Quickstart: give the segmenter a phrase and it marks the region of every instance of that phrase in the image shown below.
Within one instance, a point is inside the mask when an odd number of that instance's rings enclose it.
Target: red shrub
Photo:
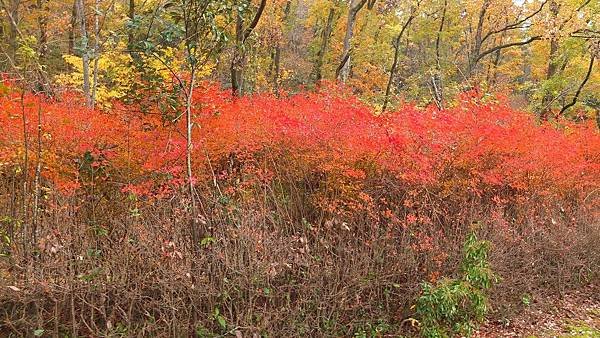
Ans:
[[[382,172],[393,175],[399,183],[438,188],[443,195],[458,192],[479,195],[505,187],[524,194],[581,194],[598,188],[600,181],[600,136],[592,125],[562,122],[560,127],[547,125],[538,126],[531,114],[512,110],[502,103],[482,103],[465,95],[458,106],[443,111],[406,106],[395,112],[377,116],[356,98],[331,87],[317,93],[303,93],[282,98],[265,95],[248,96],[235,100],[226,92],[211,84],[204,84],[195,91],[194,164],[198,180],[208,180],[219,166],[235,157],[246,164],[244,179],[257,178],[263,182],[272,178],[274,167],[268,163],[259,164],[262,154],[285,155],[289,170],[305,177],[310,173],[326,175],[327,191],[337,191],[344,203],[370,203],[370,197],[363,193],[366,180]],[[31,171],[35,154],[37,114],[41,108],[44,177],[59,190],[74,189],[81,184],[81,171],[87,151],[91,167],[112,172],[104,179],[138,194],[165,194],[184,183],[184,160],[185,154],[184,121],[166,121],[158,112],[138,113],[131,107],[116,103],[111,111],[94,111],[83,108],[79,99],[67,93],[58,101],[27,94],[22,97],[14,92],[0,97],[2,134],[0,138],[0,155],[3,166],[22,165],[24,144],[23,117],[24,111]],[[220,179],[226,172],[217,172]]]

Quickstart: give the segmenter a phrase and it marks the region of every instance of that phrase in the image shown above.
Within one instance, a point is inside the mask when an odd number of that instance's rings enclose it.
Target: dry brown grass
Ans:
[[[463,239],[473,221],[481,221],[480,237],[492,241],[491,264],[502,279],[492,290],[492,304],[496,317],[508,316],[519,308],[523,294],[559,293],[582,283],[597,283],[600,264],[600,232],[597,220],[597,205],[560,202],[539,197],[524,204],[512,204],[499,210],[490,198],[459,194],[441,197],[426,189],[396,186],[381,178],[368,184],[367,192],[373,196],[384,197],[396,214],[427,216],[430,222],[420,222],[404,228],[360,211],[341,221],[306,201],[314,188],[314,181],[288,183],[286,187],[271,185],[262,187],[262,198],[223,201],[218,192],[206,187],[200,192],[202,207],[198,220],[210,234],[197,252],[191,249],[188,232],[187,200],[178,197],[162,200],[132,200],[113,189],[92,194],[88,191],[68,198],[52,195],[44,202],[36,234],[37,243],[26,242],[30,237],[21,235],[22,225],[15,227],[12,244],[5,245],[0,286],[0,331],[3,336],[31,336],[36,329],[43,329],[47,336],[192,336],[197,332],[219,335],[267,335],[271,337],[346,336],[385,328],[390,335],[414,332],[404,320],[413,315],[411,308],[419,292],[419,282],[451,274],[456,270]],[[23,203],[19,188],[6,177],[0,208],[4,214],[18,217]],[[15,222],[5,217],[3,229],[15,226]],[[404,203],[408,195],[415,202],[408,206]]]

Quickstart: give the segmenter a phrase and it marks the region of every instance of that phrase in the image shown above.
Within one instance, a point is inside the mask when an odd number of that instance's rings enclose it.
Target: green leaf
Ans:
[[[200,245],[202,247],[207,247],[212,244],[216,242],[216,239],[213,237],[206,237],[201,240]]]
[[[218,324],[222,327],[220,328],[225,329],[227,328],[227,324],[225,318],[222,316],[217,316],[217,319],[216,317]]]

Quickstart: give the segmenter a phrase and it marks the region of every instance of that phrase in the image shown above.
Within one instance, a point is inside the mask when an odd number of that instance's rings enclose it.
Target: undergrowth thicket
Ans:
[[[600,136],[592,124],[560,123],[538,125],[530,114],[510,109],[502,100],[465,93],[447,110],[407,106],[380,116],[344,90],[334,87],[282,97],[259,95],[237,98],[211,84],[202,84],[194,96],[193,163],[198,212],[189,223],[189,196],[185,194],[185,136],[182,117],[153,105],[126,105],[115,101],[105,112],[86,109],[75,95],[63,92],[58,100],[22,92],[6,83],[0,97],[0,229],[2,236],[2,287],[0,291],[0,325],[5,332],[93,334],[164,335],[187,336],[199,331],[209,334],[267,334],[271,336],[348,336],[411,331],[405,320],[414,316],[412,306],[420,294],[419,282],[429,281],[423,296],[434,296],[444,288],[454,301],[468,296],[473,306],[463,304],[433,321],[436,326],[473,312],[476,318],[484,314],[483,290],[489,287],[486,258],[503,281],[488,290],[494,316],[506,316],[516,309],[522,296],[542,290],[561,290],[583,283],[597,282],[600,253],[595,248],[599,235]],[[483,220],[479,236],[495,245],[489,256],[468,233],[472,220]],[[447,279],[460,264],[464,239],[471,244],[460,279]],[[190,243],[190,224],[204,228],[201,243]]]

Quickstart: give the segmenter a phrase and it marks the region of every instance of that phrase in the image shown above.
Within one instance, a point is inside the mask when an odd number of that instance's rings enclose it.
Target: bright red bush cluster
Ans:
[[[253,184],[268,182],[283,174],[268,161],[287,162],[287,175],[323,177],[323,203],[333,210],[368,205],[372,201],[364,188],[369,178],[383,174],[394,178],[398,184],[435,187],[441,195],[459,193],[479,195],[495,189],[510,189],[527,194],[568,194],[589,192],[600,187],[600,135],[591,124],[562,123],[560,127],[537,124],[531,114],[512,110],[502,103],[484,102],[465,94],[456,106],[443,111],[405,106],[394,112],[379,116],[370,108],[338,88],[328,87],[316,93],[307,92],[280,98],[265,94],[233,99],[229,93],[212,84],[204,84],[195,91],[194,162],[195,174],[198,181],[227,180],[232,174],[232,163],[237,163],[238,189],[250,189]],[[24,163],[25,136],[28,144],[29,171],[33,172],[36,155],[38,110],[41,115],[43,176],[47,185],[63,192],[73,192],[82,184],[83,176],[96,172],[97,180],[118,185],[120,190],[161,197],[185,183],[185,128],[183,119],[174,122],[166,120],[157,110],[143,113],[131,106],[115,103],[110,111],[95,111],[84,108],[77,96],[66,93],[58,101],[27,93],[21,96],[16,89],[8,86],[0,98],[0,171],[20,170]],[[333,200],[328,192],[336,191]]]

